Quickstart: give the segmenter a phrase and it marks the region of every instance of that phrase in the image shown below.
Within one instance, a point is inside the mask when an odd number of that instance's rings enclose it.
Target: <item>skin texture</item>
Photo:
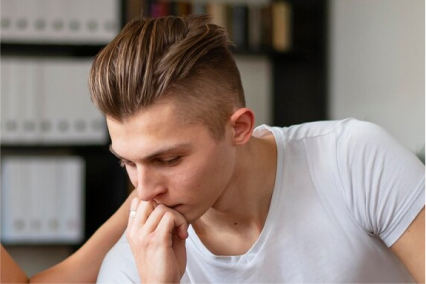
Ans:
[[[275,141],[268,139],[261,140],[251,137],[254,123],[253,112],[246,108],[237,109],[227,123],[224,138],[219,141],[215,140],[204,125],[182,123],[176,115],[173,101],[165,100],[139,112],[125,121],[119,122],[107,117],[107,121],[112,141],[111,150],[122,160],[138,193],[138,198],[131,208],[137,211],[135,219],[130,219],[127,236],[137,263],[142,282],[177,283],[183,275],[186,262],[185,241],[189,222],[196,229],[211,251],[216,251],[221,247],[230,254],[247,251],[258,237],[266,219],[275,179],[276,156]],[[213,230],[217,238],[224,237],[222,242],[216,242],[208,237]],[[255,172],[262,175],[262,180],[252,178]]]
[[[138,115],[133,117],[123,124],[107,119],[109,130],[112,137],[112,150],[124,163],[132,183],[135,187],[141,200],[146,201],[153,201],[158,204],[162,204],[172,208],[178,206],[180,212],[190,222],[202,216],[213,204],[222,192],[231,178],[233,165],[232,158],[235,154],[225,141],[217,142],[212,139],[204,126],[196,124],[189,127],[175,123],[173,108],[167,104],[157,104],[146,112],[142,112]],[[216,189],[221,188],[221,192]]]
[[[29,279],[28,279],[26,274],[25,273],[17,264],[8,253],[2,245],[1,248],[1,264],[0,283],[28,283]]]
[[[412,275],[414,279],[417,283],[425,283],[425,207],[423,209],[405,232],[395,243],[390,249],[397,255],[407,268]]]

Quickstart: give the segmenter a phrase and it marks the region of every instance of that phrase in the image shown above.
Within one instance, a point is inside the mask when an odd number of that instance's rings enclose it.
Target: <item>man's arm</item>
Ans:
[[[135,189],[130,195],[125,202],[116,212],[112,217],[105,222],[83,246],[79,250],[59,264],[34,276],[30,280],[31,283],[95,283],[97,278],[100,267],[104,257],[107,253],[119,239],[125,230],[127,225],[131,200],[137,195]]]
[[[391,246],[391,250],[396,254],[407,268],[412,275],[414,279],[417,283],[425,283],[425,207],[422,210],[401,237]]]

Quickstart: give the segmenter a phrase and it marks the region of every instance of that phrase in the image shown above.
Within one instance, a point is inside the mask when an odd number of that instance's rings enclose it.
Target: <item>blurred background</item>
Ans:
[[[235,44],[232,49],[240,69],[248,105],[255,110],[257,125],[266,124],[285,126],[311,121],[352,117],[373,122],[385,128],[402,144],[424,160],[425,126],[425,2],[421,0],[260,0],[216,1],[210,0],[176,1],[154,0],[1,0],[1,233],[1,242],[30,276],[59,262],[81,246],[93,233],[122,203],[131,189],[125,172],[108,150],[109,139],[104,119],[91,103],[87,86],[87,78],[93,57],[115,36],[128,21],[141,15],[152,17],[209,13],[214,22],[225,27]]]

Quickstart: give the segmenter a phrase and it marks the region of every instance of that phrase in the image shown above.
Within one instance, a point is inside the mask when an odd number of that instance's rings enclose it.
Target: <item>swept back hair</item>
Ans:
[[[210,23],[210,17],[205,15],[181,17],[170,16],[158,18],[144,18],[136,19],[128,23],[118,35],[95,57],[90,74],[89,85],[92,101],[104,114],[118,121],[122,121],[143,109],[152,105],[161,98],[170,98],[176,103],[178,116],[187,122],[200,122],[206,124],[214,138],[220,139],[223,135],[225,123],[236,107],[245,107],[244,94],[238,69],[229,49],[231,43],[224,29],[216,25]]]

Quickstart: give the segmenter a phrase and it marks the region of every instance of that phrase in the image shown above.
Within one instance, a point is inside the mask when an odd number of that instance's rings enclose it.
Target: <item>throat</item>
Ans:
[[[212,254],[224,256],[236,256],[246,254],[253,246],[259,238],[266,222],[269,212],[274,189],[277,165],[277,150],[275,141],[272,134],[264,138],[260,139],[253,137],[245,148],[239,148],[238,156],[240,157],[239,162],[235,166],[233,177],[228,185],[223,191],[219,197],[203,216],[191,224],[203,244]]]
[[[261,233],[263,226],[262,227],[252,224],[244,224],[244,222],[234,221],[220,227],[214,228],[203,223],[203,222],[199,220],[192,225],[198,237],[205,247],[213,254],[219,256],[237,256],[246,254],[251,249],[258,239]]]

